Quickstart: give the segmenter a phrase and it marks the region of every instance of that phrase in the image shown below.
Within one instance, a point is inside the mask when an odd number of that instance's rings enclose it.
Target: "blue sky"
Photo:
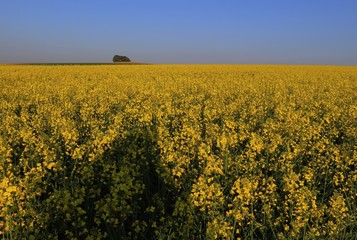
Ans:
[[[122,1],[66,0],[59,1],[37,0],[11,0],[0,3],[0,63],[23,62],[110,62],[115,54],[126,55],[136,62],[167,63],[243,63],[266,64],[320,64],[357,65],[357,0],[351,0],[241,0],[232,1],[193,0]]]

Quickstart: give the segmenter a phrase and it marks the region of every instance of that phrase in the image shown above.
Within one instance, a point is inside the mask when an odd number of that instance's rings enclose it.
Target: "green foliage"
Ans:
[[[126,56],[115,55],[113,58],[113,62],[131,62],[131,60]]]

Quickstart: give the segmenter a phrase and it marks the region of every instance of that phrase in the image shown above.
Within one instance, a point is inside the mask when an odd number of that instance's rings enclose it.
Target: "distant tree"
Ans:
[[[131,62],[131,60],[126,56],[115,55],[113,58],[113,62]]]

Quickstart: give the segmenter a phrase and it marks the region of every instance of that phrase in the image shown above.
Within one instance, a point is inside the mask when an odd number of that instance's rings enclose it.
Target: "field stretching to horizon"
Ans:
[[[237,65],[73,65],[67,66],[25,65],[0,65],[0,239],[357,239],[357,67],[339,66]]]

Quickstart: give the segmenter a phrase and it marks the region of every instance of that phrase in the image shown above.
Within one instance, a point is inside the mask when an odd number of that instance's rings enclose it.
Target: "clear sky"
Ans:
[[[0,2],[0,63],[33,62],[110,62],[115,54],[129,56],[133,61],[156,63],[237,63],[274,64],[322,64],[357,65],[357,0],[214,0],[140,0],[96,0],[63,0],[59,1],[41,0],[6,0]]]

